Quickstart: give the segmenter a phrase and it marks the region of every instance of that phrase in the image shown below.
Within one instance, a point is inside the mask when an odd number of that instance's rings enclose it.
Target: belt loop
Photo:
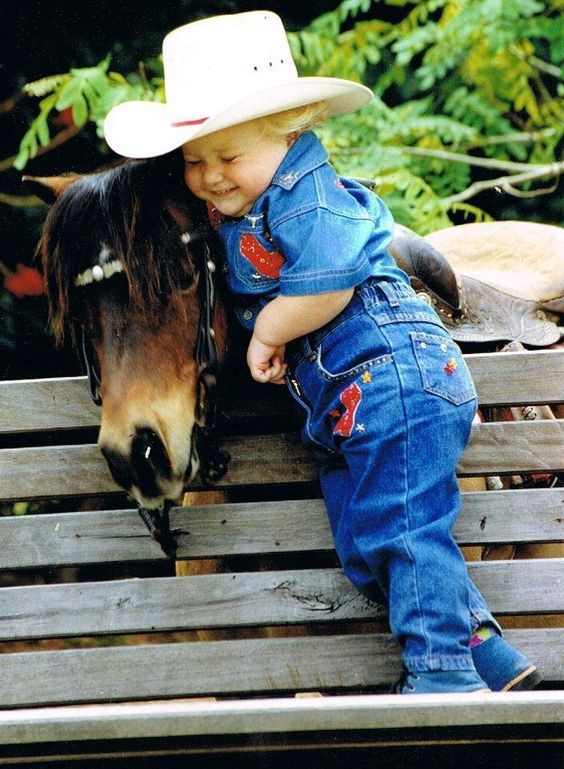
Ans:
[[[400,304],[397,293],[394,286],[390,283],[385,281],[378,282],[378,286],[381,290],[385,296],[388,302],[391,307],[398,307]]]
[[[316,352],[312,346],[311,342],[315,342],[315,338],[311,339],[311,335],[308,335],[303,338],[302,348],[304,356],[309,360],[312,361],[316,359]]]

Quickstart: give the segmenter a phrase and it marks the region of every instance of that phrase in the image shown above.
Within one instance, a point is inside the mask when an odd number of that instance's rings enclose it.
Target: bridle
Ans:
[[[215,302],[215,278],[216,266],[208,244],[206,241],[203,262],[203,279],[198,282],[200,294],[200,311],[194,355],[198,372],[198,382],[203,388],[206,396],[211,396],[216,386],[219,357],[213,325]],[[89,392],[92,400],[98,406],[102,406],[101,387],[101,379],[96,361],[95,350],[85,326],[81,323],[81,338],[80,351],[85,370]],[[100,282],[106,277],[103,270],[95,266],[77,276],[74,282],[76,286],[84,286],[94,282]],[[188,233],[181,235],[181,241],[187,245],[191,239]],[[122,271],[119,269],[114,269],[111,274]],[[206,407],[206,417],[210,410]]]

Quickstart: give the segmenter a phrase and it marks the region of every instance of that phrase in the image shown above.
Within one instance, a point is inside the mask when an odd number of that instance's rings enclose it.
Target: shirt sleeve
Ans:
[[[393,223],[386,208],[382,205],[382,221],[375,221],[374,212],[359,207],[361,211],[350,213],[336,212],[321,205],[288,218],[273,231],[272,235],[285,260],[280,272],[280,293],[287,295],[315,294],[343,290],[357,286],[372,274],[377,274],[376,263],[379,250],[385,252],[391,239]]]

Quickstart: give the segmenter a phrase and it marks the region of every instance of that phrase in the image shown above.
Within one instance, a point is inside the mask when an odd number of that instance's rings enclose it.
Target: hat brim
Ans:
[[[320,101],[328,101],[329,117],[354,111],[373,100],[373,94],[367,87],[351,81],[332,78],[304,77],[287,84],[256,93],[232,105],[217,115],[201,117],[202,122],[190,125],[173,125],[167,104],[154,102],[134,101],[119,104],[108,113],[104,123],[104,136],[110,148],[120,155],[130,158],[146,158],[160,156],[175,149],[192,140],[226,128],[268,115]]]

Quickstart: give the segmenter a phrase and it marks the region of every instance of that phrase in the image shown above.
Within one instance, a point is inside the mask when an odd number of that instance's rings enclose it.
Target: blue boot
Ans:
[[[392,689],[392,693],[401,694],[416,694],[462,692],[486,692],[491,691],[476,672],[471,670],[455,670],[453,671],[425,671],[414,673],[406,671]]]
[[[480,636],[481,628],[475,633],[470,644],[474,664],[478,673],[492,691],[527,690],[534,688],[541,681],[541,677],[535,665],[513,647],[493,629],[488,637],[484,641]]]

